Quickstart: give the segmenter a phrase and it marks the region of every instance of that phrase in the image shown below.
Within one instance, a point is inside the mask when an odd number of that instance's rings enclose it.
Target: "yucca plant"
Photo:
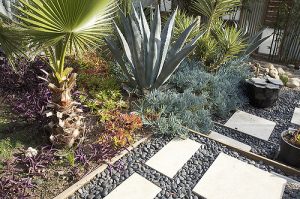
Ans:
[[[64,66],[67,53],[75,53],[79,54],[84,50],[97,48],[101,39],[109,29],[115,6],[115,1],[111,0],[19,0],[20,4],[15,6],[18,11],[17,17],[28,34],[31,47],[38,52],[43,51],[49,60],[49,65],[52,71],[48,76],[49,88],[52,92],[52,100],[49,104],[50,111],[47,114],[52,120],[48,126],[51,132],[50,140],[57,146],[72,146],[84,130],[83,119],[80,114],[81,110],[77,107],[78,103],[72,100],[72,96],[71,92],[76,83],[76,73],[73,73],[73,68]]]
[[[195,26],[197,22],[192,23],[181,35],[175,43],[171,45],[172,32],[177,11],[175,11],[166,23],[162,31],[161,19],[159,6],[157,6],[155,13],[151,20],[150,27],[147,21],[141,4],[139,13],[133,6],[132,11],[132,15],[128,17],[121,13],[121,19],[124,27],[125,33],[121,32],[119,27],[115,25],[116,30],[117,30],[120,42],[122,44],[123,52],[120,52],[115,42],[114,42],[109,39],[106,40],[110,49],[115,56],[118,63],[122,68],[129,81],[130,86],[138,89],[142,93],[158,88],[166,82],[184,59],[195,47],[195,42],[203,35],[201,34],[194,38],[192,41],[185,45],[185,42]]]
[[[174,32],[173,39],[176,40],[179,38],[182,33],[183,32],[195,21],[197,20],[197,23],[195,27],[194,27],[187,40],[188,43],[190,41],[198,35],[200,34],[200,24],[201,20],[200,17],[196,18],[192,16],[189,16],[186,11],[179,10],[175,18]]]

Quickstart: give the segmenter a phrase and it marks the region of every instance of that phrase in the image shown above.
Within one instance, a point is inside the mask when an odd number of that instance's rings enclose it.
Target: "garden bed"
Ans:
[[[263,170],[280,174],[286,176],[284,172],[271,166],[265,164],[261,161],[255,161],[247,158],[241,155],[237,152],[226,147],[221,144],[199,135],[189,135],[190,138],[204,144],[193,156],[176,175],[173,179],[171,179],[154,170],[145,164],[145,162],[166,145],[173,137],[156,137],[142,144],[120,160],[115,166],[113,170],[106,169],[105,171],[101,173],[88,184],[79,189],[71,198],[103,198],[132,174],[135,172],[146,178],[148,180],[163,189],[155,198],[200,198],[192,192],[193,188],[212,164],[218,155],[222,152],[252,165]],[[285,190],[283,198],[296,198],[300,193],[299,184],[288,183]],[[299,176],[288,176],[296,180],[300,180]]]

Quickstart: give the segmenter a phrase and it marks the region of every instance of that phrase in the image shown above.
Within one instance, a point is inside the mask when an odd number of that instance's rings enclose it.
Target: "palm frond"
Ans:
[[[241,1],[239,0],[194,0],[192,4],[192,9],[196,14],[201,15],[206,17],[208,22],[206,24],[209,30],[212,28],[215,22],[218,22],[221,17],[228,14],[234,10],[234,8],[235,8],[239,6]]]
[[[0,47],[11,63],[13,63],[15,58],[22,56],[25,56],[26,49],[27,43],[27,38],[23,31],[23,29],[17,26],[11,19],[6,16],[2,14],[0,14]]]
[[[69,43],[69,47],[78,51],[97,47],[105,34],[109,32],[114,11],[117,3],[113,0],[55,0],[57,1],[49,0],[19,0],[22,6],[16,6],[16,9],[20,12],[17,16],[20,21],[23,22],[22,24],[28,31],[31,36],[31,45],[39,48],[43,48],[56,45],[61,41]]]

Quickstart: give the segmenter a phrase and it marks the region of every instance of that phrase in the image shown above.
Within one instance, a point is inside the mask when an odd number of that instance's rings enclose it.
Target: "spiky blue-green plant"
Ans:
[[[175,43],[171,44],[172,32],[177,11],[175,11],[166,23],[162,30],[162,26],[159,5],[157,8],[149,26],[141,5],[138,13],[133,5],[131,16],[127,17],[121,13],[120,18],[124,27],[124,34],[117,25],[115,25],[123,51],[120,51],[116,44],[112,40],[107,39],[108,46],[114,55],[118,63],[122,68],[128,80],[131,87],[138,88],[141,92],[156,89],[163,85],[170,77],[189,53],[195,48],[195,43],[203,34],[197,36],[192,41],[185,45],[187,39],[197,22],[192,23],[181,35]]]

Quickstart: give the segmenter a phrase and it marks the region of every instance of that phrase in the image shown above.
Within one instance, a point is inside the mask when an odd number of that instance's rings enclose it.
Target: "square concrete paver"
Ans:
[[[294,113],[292,118],[291,123],[295,124],[300,125],[300,108],[295,108]]]
[[[196,186],[192,191],[202,197],[210,199],[270,199],[281,199],[284,192],[285,186],[287,182],[286,180],[268,172],[262,170],[255,167],[223,153],[220,154],[211,166],[200,180]]]
[[[170,178],[173,178],[176,174],[193,155],[200,148],[201,144],[195,141],[188,139],[183,140],[181,139],[174,139],[171,141],[159,151],[149,160],[145,163],[149,166],[165,175]]]
[[[256,137],[264,140],[268,140],[272,132],[276,125],[276,123],[254,115],[242,111],[238,111],[226,122],[225,126],[235,129],[242,132]]]
[[[154,184],[143,177],[136,173],[132,175],[121,184],[113,190],[110,194],[105,197],[105,199],[152,199],[156,197],[156,196],[161,190],[162,189],[155,185]]]
[[[211,131],[211,134],[210,132],[209,137],[218,141],[222,142],[231,146],[245,151],[249,151],[251,150],[251,146],[248,145],[231,138],[226,136],[213,131]]]

